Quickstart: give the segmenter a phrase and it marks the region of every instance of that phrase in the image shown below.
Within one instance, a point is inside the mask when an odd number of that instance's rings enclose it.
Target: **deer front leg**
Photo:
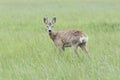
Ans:
[[[62,43],[58,44],[59,52],[60,53],[64,53],[62,52],[66,49],[64,49],[64,46]]]
[[[58,45],[59,49],[59,53],[63,53],[64,49],[64,47],[60,45],[59,47]]]
[[[65,49],[64,50],[64,46],[62,42],[63,41],[58,40],[56,41],[55,42],[56,45],[59,49],[59,53],[62,53]]]

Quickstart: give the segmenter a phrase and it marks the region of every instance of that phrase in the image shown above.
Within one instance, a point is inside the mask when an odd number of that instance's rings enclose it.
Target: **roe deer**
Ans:
[[[44,18],[43,20],[46,25],[48,29],[48,32],[50,37],[58,48],[59,48],[60,52],[65,50],[65,47],[72,47],[72,48],[76,54],[78,58],[80,58],[79,53],[78,55],[77,48],[79,47],[86,53],[89,58],[90,58],[89,54],[86,48],[86,44],[88,40],[88,36],[82,32],[78,30],[69,30],[63,31],[55,32],[52,30],[53,26],[56,21],[56,17],[53,17],[51,21],[48,21],[48,18]]]

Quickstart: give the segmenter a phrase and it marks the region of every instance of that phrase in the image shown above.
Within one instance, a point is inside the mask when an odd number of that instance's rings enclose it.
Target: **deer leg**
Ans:
[[[90,56],[86,48],[86,43],[81,43],[83,44],[80,44],[81,49],[87,54],[88,58],[90,58]]]
[[[64,47],[63,46],[59,46],[59,53],[62,53],[64,51]]]
[[[62,49],[64,52],[65,50],[65,48],[63,44]]]
[[[59,53],[61,53],[65,50],[63,44],[61,42],[59,45],[58,43]]]
[[[80,58],[80,57],[77,50],[78,46],[77,45],[73,45],[75,46],[72,46],[73,51],[74,51],[78,58]]]
[[[56,40],[54,41],[55,45],[59,48],[59,53],[62,53],[64,50],[64,46],[61,40]]]

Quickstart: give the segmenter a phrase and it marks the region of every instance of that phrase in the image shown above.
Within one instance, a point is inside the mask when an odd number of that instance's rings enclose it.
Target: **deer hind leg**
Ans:
[[[90,56],[86,47],[86,42],[82,43],[79,45],[83,51],[87,54],[88,58],[90,58]]]
[[[80,57],[77,50],[78,49],[78,45],[73,45],[72,48],[75,53],[76,54],[79,59]]]

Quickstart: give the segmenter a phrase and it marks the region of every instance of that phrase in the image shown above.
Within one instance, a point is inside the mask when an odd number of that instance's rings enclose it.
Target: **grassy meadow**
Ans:
[[[118,0],[61,0],[0,0],[0,80],[120,80],[120,1]],[[88,45],[88,49],[90,53],[91,58],[90,60],[80,48],[78,49],[81,59],[78,59],[74,53],[71,48],[67,48],[63,54],[59,54],[59,50],[57,49],[47,33],[47,28],[43,22],[43,18],[46,16],[50,18],[56,15],[57,20],[54,29],[55,31],[70,30],[80,30],[88,34],[89,38]]]

